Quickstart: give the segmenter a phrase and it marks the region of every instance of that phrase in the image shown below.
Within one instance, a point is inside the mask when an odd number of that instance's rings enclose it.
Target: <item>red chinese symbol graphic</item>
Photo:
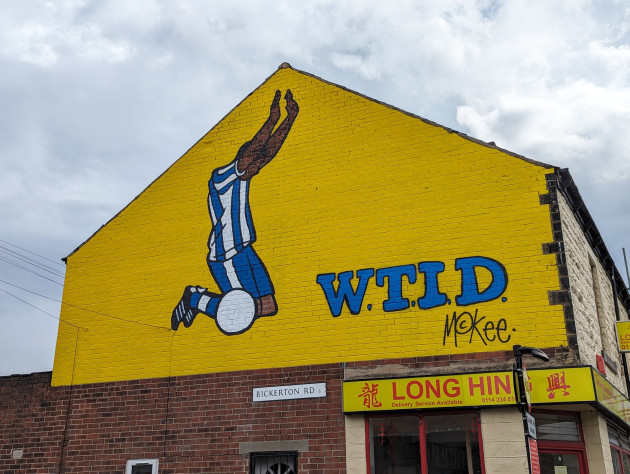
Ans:
[[[569,394],[570,385],[566,384],[565,377],[565,372],[561,371],[553,374],[547,377],[548,382],[548,386],[547,390],[549,399],[554,399],[556,395],[559,391],[562,391],[562,396],[568,396]]]
[[[366,382],[362,388],[360,393],[357,397],[363,397],[363,405],[368,408],[372,408],[381,407],[382,403],[377,399],[378,391],[378,384],[370,384]]]
[[[380,439],[381,437],[381,446],[385,445],[384,444],[385,436],[385,428],[383,423],[380,423],[379,434]]]

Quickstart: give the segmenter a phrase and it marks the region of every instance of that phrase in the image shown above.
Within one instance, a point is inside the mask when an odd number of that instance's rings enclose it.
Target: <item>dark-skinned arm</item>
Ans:
[[[240,174],[240,179],[245,180],[251,179],[255,175],[276,156],[285,141],[298,114],[299,110],[298,104],[293,98],[292,92],[288,89],[285,95],[287,115],[272,135],[271,131],[279,119],[280,110],[278,104],[280,91],[277,91],[272,104],[269,117],[265,123],[254,137],[250,145],[240,158],[237,164],[237,168]]]

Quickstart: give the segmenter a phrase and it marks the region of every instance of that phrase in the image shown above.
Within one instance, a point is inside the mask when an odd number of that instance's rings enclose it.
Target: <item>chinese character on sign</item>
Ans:
[[[363,405],[368,408],[377,407],[381,407],[382,403],[377,399],[378,391],[378,384],[370,384],[366,382],[360,393],[357,397],[363,397]]]
[[[557,392],[562,391],[562,396],[568,396],[571,386],[566,384],[565,377],[565,371],[554,373],[547,378],[548,382],[548,386],[547,390],[549,399],[554,399]]]

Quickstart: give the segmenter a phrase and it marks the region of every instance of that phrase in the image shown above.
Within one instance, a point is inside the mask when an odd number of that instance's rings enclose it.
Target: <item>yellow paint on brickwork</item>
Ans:
[[[548,305],[548,291],[559,289],[554,255],[542,255],[542,244],[553,240],[548,206],[539,204],[539,195],[547,193],[545,177],[551,170],[476,143],[449,131],[292,69],[281,69],[260,86],[121,212],[69,257],[61,320],[84,329],[60,323],[52,384],[59,385],[322,363],[512,349],[513,343],[543,347],[567,345],[562,308]],[[206,264],[207,242],[211,227],[207,204],[208,180],[213,170],[232,161],[239,147],[253,136],[267,118],[275,89],[291,89],[301,111],[277,156],[251,180],[250,202],[258,239],[253,246],[271,275],[279,310],[275,316],[260,318],[244,334],[227,336],[219,331],[213,319],[200,314],[189,329],[170,330],[170,316],[186,285],[200,285],[218,291]],[[351,315],[346,304],[338,318],[332,315],[317,275],[413,264],[443,261],[446,270],[439,274],[439,289],[452,303],[424,310],[414,306],[398,311],[384,311],[383,302],[388,299],[387,281],[379,287],[371,277],[359,313]],[[456,259],[480,255],[502,263],[510,280],[500,299],[458,308],[454,298],[461,293],[461,272],[454,269]],[[445,318],[468,311],[482,320],[479,333],[444,337]],[[402,295],[412,301],[424,295],[424,275],[418,272],[416,284],[403,278]],[[482,337],[484,324],[505,320],[500,342],[495,330]],[[480,291],[491,285],[490,273],[478,271]]]

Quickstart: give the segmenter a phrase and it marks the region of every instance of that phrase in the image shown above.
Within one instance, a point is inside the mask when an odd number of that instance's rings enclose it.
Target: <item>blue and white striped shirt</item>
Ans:
[[[227,166],[214,170],[208,184],[209,188],[208,205],[213,227],[208,240],[209,255],[208,259],[212,261],[224,261],[231,258],[256,240],[255,232],[249,204],[249,180],[241,180],[237,168],[237,159]]]

